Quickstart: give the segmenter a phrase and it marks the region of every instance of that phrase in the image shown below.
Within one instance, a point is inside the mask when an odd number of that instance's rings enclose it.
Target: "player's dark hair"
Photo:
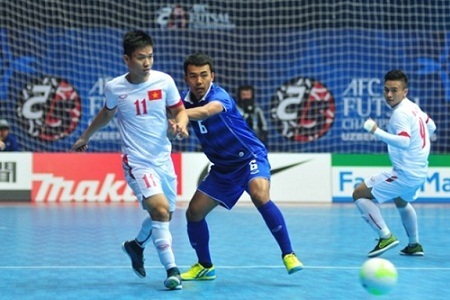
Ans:
[[[198,53],[191,54],[186,57],[184,61],[183,68],[184,66],[184,73],[187,74],[187,70],[189,65],[193,65],[198,67],[206,65],[209,65],[210,67],[211,72],[214,72],[214,66],[212,58],[205,54],[200,52],[196,52]]]
[[[128,32],[124,35],[123,42],[123,46],[124,54],[125,54],[131,57],[133,52],[138,49],[144,47],[150,46],[152,47],[154,46],[154,42],[151,36],[143,31],[141,30],[134,30]]]
[[[408,77],[407,76],[402,70],[395,69],[393,70],[389,70],[391,71],[387,72],[384,78],[384,81],[402,81],[404,85],[405,88],[407,88],[408,81]]]

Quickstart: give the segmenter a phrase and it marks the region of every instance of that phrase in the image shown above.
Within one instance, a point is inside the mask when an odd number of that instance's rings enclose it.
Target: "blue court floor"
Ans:
[[[202,282],[184,282],[182,291],[167,291],[162,284],[166,275],[151,244],[145,249],[147,277],[142,279],[137,277],[132,270],[128,258],[121,250],[121,242],[134,237],[145,214],[137,204],[45,204],[41,205],[23,204],[0,204],[0,299],[249,299],[449,299],[450,285],[450,206],[429,204],[416,205],[425,257],[399,256],[398,251],[406,245],[407,240],[396,209],[390,204],[382,205],[382,211],[388,224],[399,239],[400,245],[382,256],[395,264],[399,273],[399,283],[389,295],[376,297],[368,294],[359,284],[358,272],[361,265],[366,259],[366,253],[376,245],[375,235],[359,215],[356,208],[351,204],[305,205],[280,205],[289,228],[293,245],[305,269],[292,275],[287,274],[281,260],[279,249],[256,209],[251,206],[238,205],[231,212],[219,207],[208,216],[211,238],[211,248],[217,276],[216,281]],[[178,264],[182,272],[197,261],[188,241],[184,214],[186,207],[182,206],[175,212],[171,227],[173,235],[173,246]]]

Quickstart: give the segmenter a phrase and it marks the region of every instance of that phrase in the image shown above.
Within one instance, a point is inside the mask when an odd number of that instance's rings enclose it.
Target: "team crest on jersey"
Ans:
[[[160,89],[156,90],[152,90],[148,91],[148,96],[150,101],[157,100],[161,100],[162,98],[162,90]]]

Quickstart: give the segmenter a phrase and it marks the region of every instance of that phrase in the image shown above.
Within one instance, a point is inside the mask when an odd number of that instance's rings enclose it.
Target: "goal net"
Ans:
[[[236,98],[239,85],[252,85],[255,89],[255,103],[262,111],[267,124],[267,145],[270,151],[277,152],[385,153],[385,145],[363,131],[362,124],[366,118],[371,117],[384,129],[391,113],[383,98],[383,75],[392,68],[404,69],[409,78],[409,98],[418,103],[436,122],[438,129],[433,138],[432,152],[448,153],[450,138],[448,120],[450,97],[450,6],[449,1],[317,1],[267,0],[157,1],[137,0],[129,1],[19,0],[1,1],[0,38],[1,44],[0,118],[7,119],[23,151],[67,151],[86,128],[103,105],[105,82],[127,71],[122,59],[122,39],[125,32],[132,29],[143,29],[152,35],[156,42],[154,68],[172,75],[180,89],[185,89],[182,65],[185,56],[196,51],[204,51],[214,58],[216,70],[216,83],[227,89]],[[120,150],[120,140],[116,122],[111,122],[97,133],[90,142],[89,151],[106,152]],[[174,151],[200,151],[195,136],[186,140],[174,142]],[[258,123],[256,116],[251,122]]]

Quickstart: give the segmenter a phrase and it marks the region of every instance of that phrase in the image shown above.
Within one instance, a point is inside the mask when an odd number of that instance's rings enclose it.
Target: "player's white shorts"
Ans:
[[[142,203],[143,199],[161,193],[165,195],[169,203],[169,211],[171,212],[175,211],[177,196],[176,192],[177,184],[177,179],[173,164],[171,160],[168,160],[166,164],[157,167],[146,164],[133,164],[126,159],[123,159],[123,167],[126,181],[140,202]]]
[[[381,172],[372,176],[365,180],[365,185],[366,184],[368,188],[372,188],[371,193],[379,203],[383,203],[387,201],[392,200],[399,197],[406,201],[411,202],[417,199],[419,190],[424,182],[426,180],[413,180],[404,176],[400,175],[396,171],[392,170],[392,171]]]

